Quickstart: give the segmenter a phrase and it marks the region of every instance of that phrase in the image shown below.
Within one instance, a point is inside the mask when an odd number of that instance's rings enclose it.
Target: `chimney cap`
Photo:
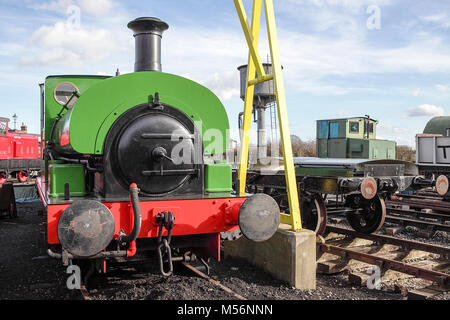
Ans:
[[[157,18],[153,17],[140,17],[128,23],[128,28],[132,29],[135,33],[135,35],[140,33],[147,32],[154,32],[161,33],[169,28],[169,25],[165,22]]]

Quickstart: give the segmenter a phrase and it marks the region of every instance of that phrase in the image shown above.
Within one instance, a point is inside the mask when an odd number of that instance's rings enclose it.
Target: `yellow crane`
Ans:
[[[254,94],[254,86],[263,82],[273,80],[276,97],[283,156],[290,213],[281,215],[281,222],[292,225],[293,230],[298,231],[302,229],[299,201],[293,157],[289,125],[287,113],[287,108],[284,83],[280,58],[273,3],[273,0],[264,0],[265,13],[273,74],[267,75],[264,70],[258,50],[259,33],[261,22],[262,0],[253,0],[253,7],[252,22],[250,27],[242,0],[234,0],[234,2],[249,49],[249,57],[246,92],[245,97],[239,169],[238,173],[239,185],[239,191],[241,195],[245,195],[247,172],[250,132]]]

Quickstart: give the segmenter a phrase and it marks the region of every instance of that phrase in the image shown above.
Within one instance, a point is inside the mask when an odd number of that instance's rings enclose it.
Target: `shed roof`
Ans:
[[[446,129],[450,127],[450,116],[438,116],[440,117],[435,117],[430,120],[427,124],[423,132],[425,134],[440,134],[445,135],[446,133]]]
[[[316,120],[319,121],[338,121],[342,120],[357,119],[367,119],[367,117],[363,117],[359,116],[360,117],[352,117],[342,118],[330,119],[326,119]],[[374,122],[378,123],[378,120],[377,120],[370,118],[369,117],[370,121],[374,121]]]

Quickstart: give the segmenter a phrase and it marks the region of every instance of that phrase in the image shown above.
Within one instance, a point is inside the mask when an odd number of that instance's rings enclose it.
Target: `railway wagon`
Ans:
[[[16,179],[20,182],[26,182],[30,176],[35,175],[40,171],[42,162],[40,157],[39,148],[39,137],[32,135],[26,133],[26,130],[20,131],[10,130],[9,125],[10,119],[1,117],[0,120],[0,184],[3,184],[9,180]]]
[[[330,208],[346,211],[347,219],[352,228],[358,232],[368,234],[379,230],[384,223],[386,212],[385,200],[398,191],[423,189],[434,185],[434,181],[418,174],[418,168],[414,163],[396,160],[344,159],[326,159],[310,157],[299,157],[294,160],[303,227],[314,231],[319,234],[325,232],[328,212]],[[257,163],[249,168],[247,176],[247,191],[254,193],[262,192],[271,195],[278,203],[282,211],[289,213],[289,206],[287,197],[283,163],[279,162],[278,164],[265,164]]]
[[[221,234],[233,233],[238,227],[244,236],[253,241],[263,241],[270,238],[279,227],[280,213],[277,203],[268,195],[237,196],[232,189],[232,166],[213,159],[215,155],[224,153],[227,148],[229,123],[225,109],[217,96],[200,84],[179,76],[162,72],[160,57],[162,33],[170,27],[158,18],[144,17],[130,22],[127,26],[134,31],[136,50],[135,72],[112,77],[100,76],[48,76],[42,88],[43,117],[45,126],[45,170],[37,182],[39,193],[46,208],[48,253],[52,257],[62,260],[63,264],[80,263],[100,272],[105,272],[107,259],[131,259],[137,254],[145,254],[150,251],[156,252],[161,274],[168,276],[172,274],[174,261],[211,257],[220,260],[220,246]]]
[[[450,200],[449,186],[450,172],[450,117],[447,116],[433,117],[427,124],[422,133],[416,135],[416,163],[421,174],[436,180],[436,190],[439,195],[444,197],[446,201]]]
[[[450,174],[450,117],[441,116],[433,118],[428,122],[422,133],[416,135],[416,163],[419,167],[419,171],[427,176],[445,174]]]

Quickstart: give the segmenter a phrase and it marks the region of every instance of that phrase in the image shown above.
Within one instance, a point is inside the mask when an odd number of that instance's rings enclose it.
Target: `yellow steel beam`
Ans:
[[[294,230],[301,230],[302,228],[299,202],[293,157],[286,103],[284,83],[281,66],[273,5],[273,0],[264,0],[267,28],[273,68],[273,75],[266,75],[257,49],[258,45],[262,3],[262,0],[254,0],[252,23],[251,30],[241,0],[234,0],[236,8],[249,48],[249,58],[247,80],[244,109],[244,113],[240,154],[239,173],[239,189],[240,195],[245,195],[249,145],[250,130],[254,95],[254,85],[273,79],[275,88],[282,146],[286,179],[286,183],[290,210],[290,215],[281,214],[281,219],[283,223],[289,223]],[[258,71],[258,78],[255,80],[255,71]]]
[[[292,148],[286,102],[284,82],[280,57],[278,40],[276,28],[274,9],[272,0],[264,0],[264,4],[266,16],[267,29],[272,60],[274,81],[279,121],[285,171],[287,191],[290,209],[290,215],[292,220],[291,224],[294,230],[301,230],[302,228],[299,203],[299,199],[297,190],[296,175],[294,166]]]
[[[273,79],[273,75],[265,75],[267,76],[259,77],[258,78],[248,82],[248,84],[249,86],[256,85],[260,83],[261,83],[272,80]]]
[[[258,44],[260,21],[262,2],[262,0],[254,0],[252,27],[250,28],[243,4],[241,0],[234,0],[236,8],[244,33],[246,40],[250,50],[250,54],[253,61],[256,65],[256,69],[259,77],[264,77],[265,73],[258,51]],[[257,12],[258,18],[258,23],[256,24],[254,23],[255,15],[255,9]]]
[[[280,216],[280,223],[285,224],[293,225],[292,224],[292,220],[291,215],[285,214],[286,213],[281,213]]]
[[[247,84],[245,97],[243,123],[240,153],[239,169],[238,173],[239,179],[239,191],[241,196],[245,195],[247,173],[248,157],[249,147],[250,131],[252,115],[254,92],[254,86],[248,86]],[[255,0],[253,10],[251,33],[252,43],[257,48],[259,37],[259,33],[261,14],[262,0]],[[241,23],[244,29],[249,26],[248,24],[244,9],[241,0],[234,0]],[[248,82],[255,79],[255,63],[250,49],[249,57],[247,77]]]

